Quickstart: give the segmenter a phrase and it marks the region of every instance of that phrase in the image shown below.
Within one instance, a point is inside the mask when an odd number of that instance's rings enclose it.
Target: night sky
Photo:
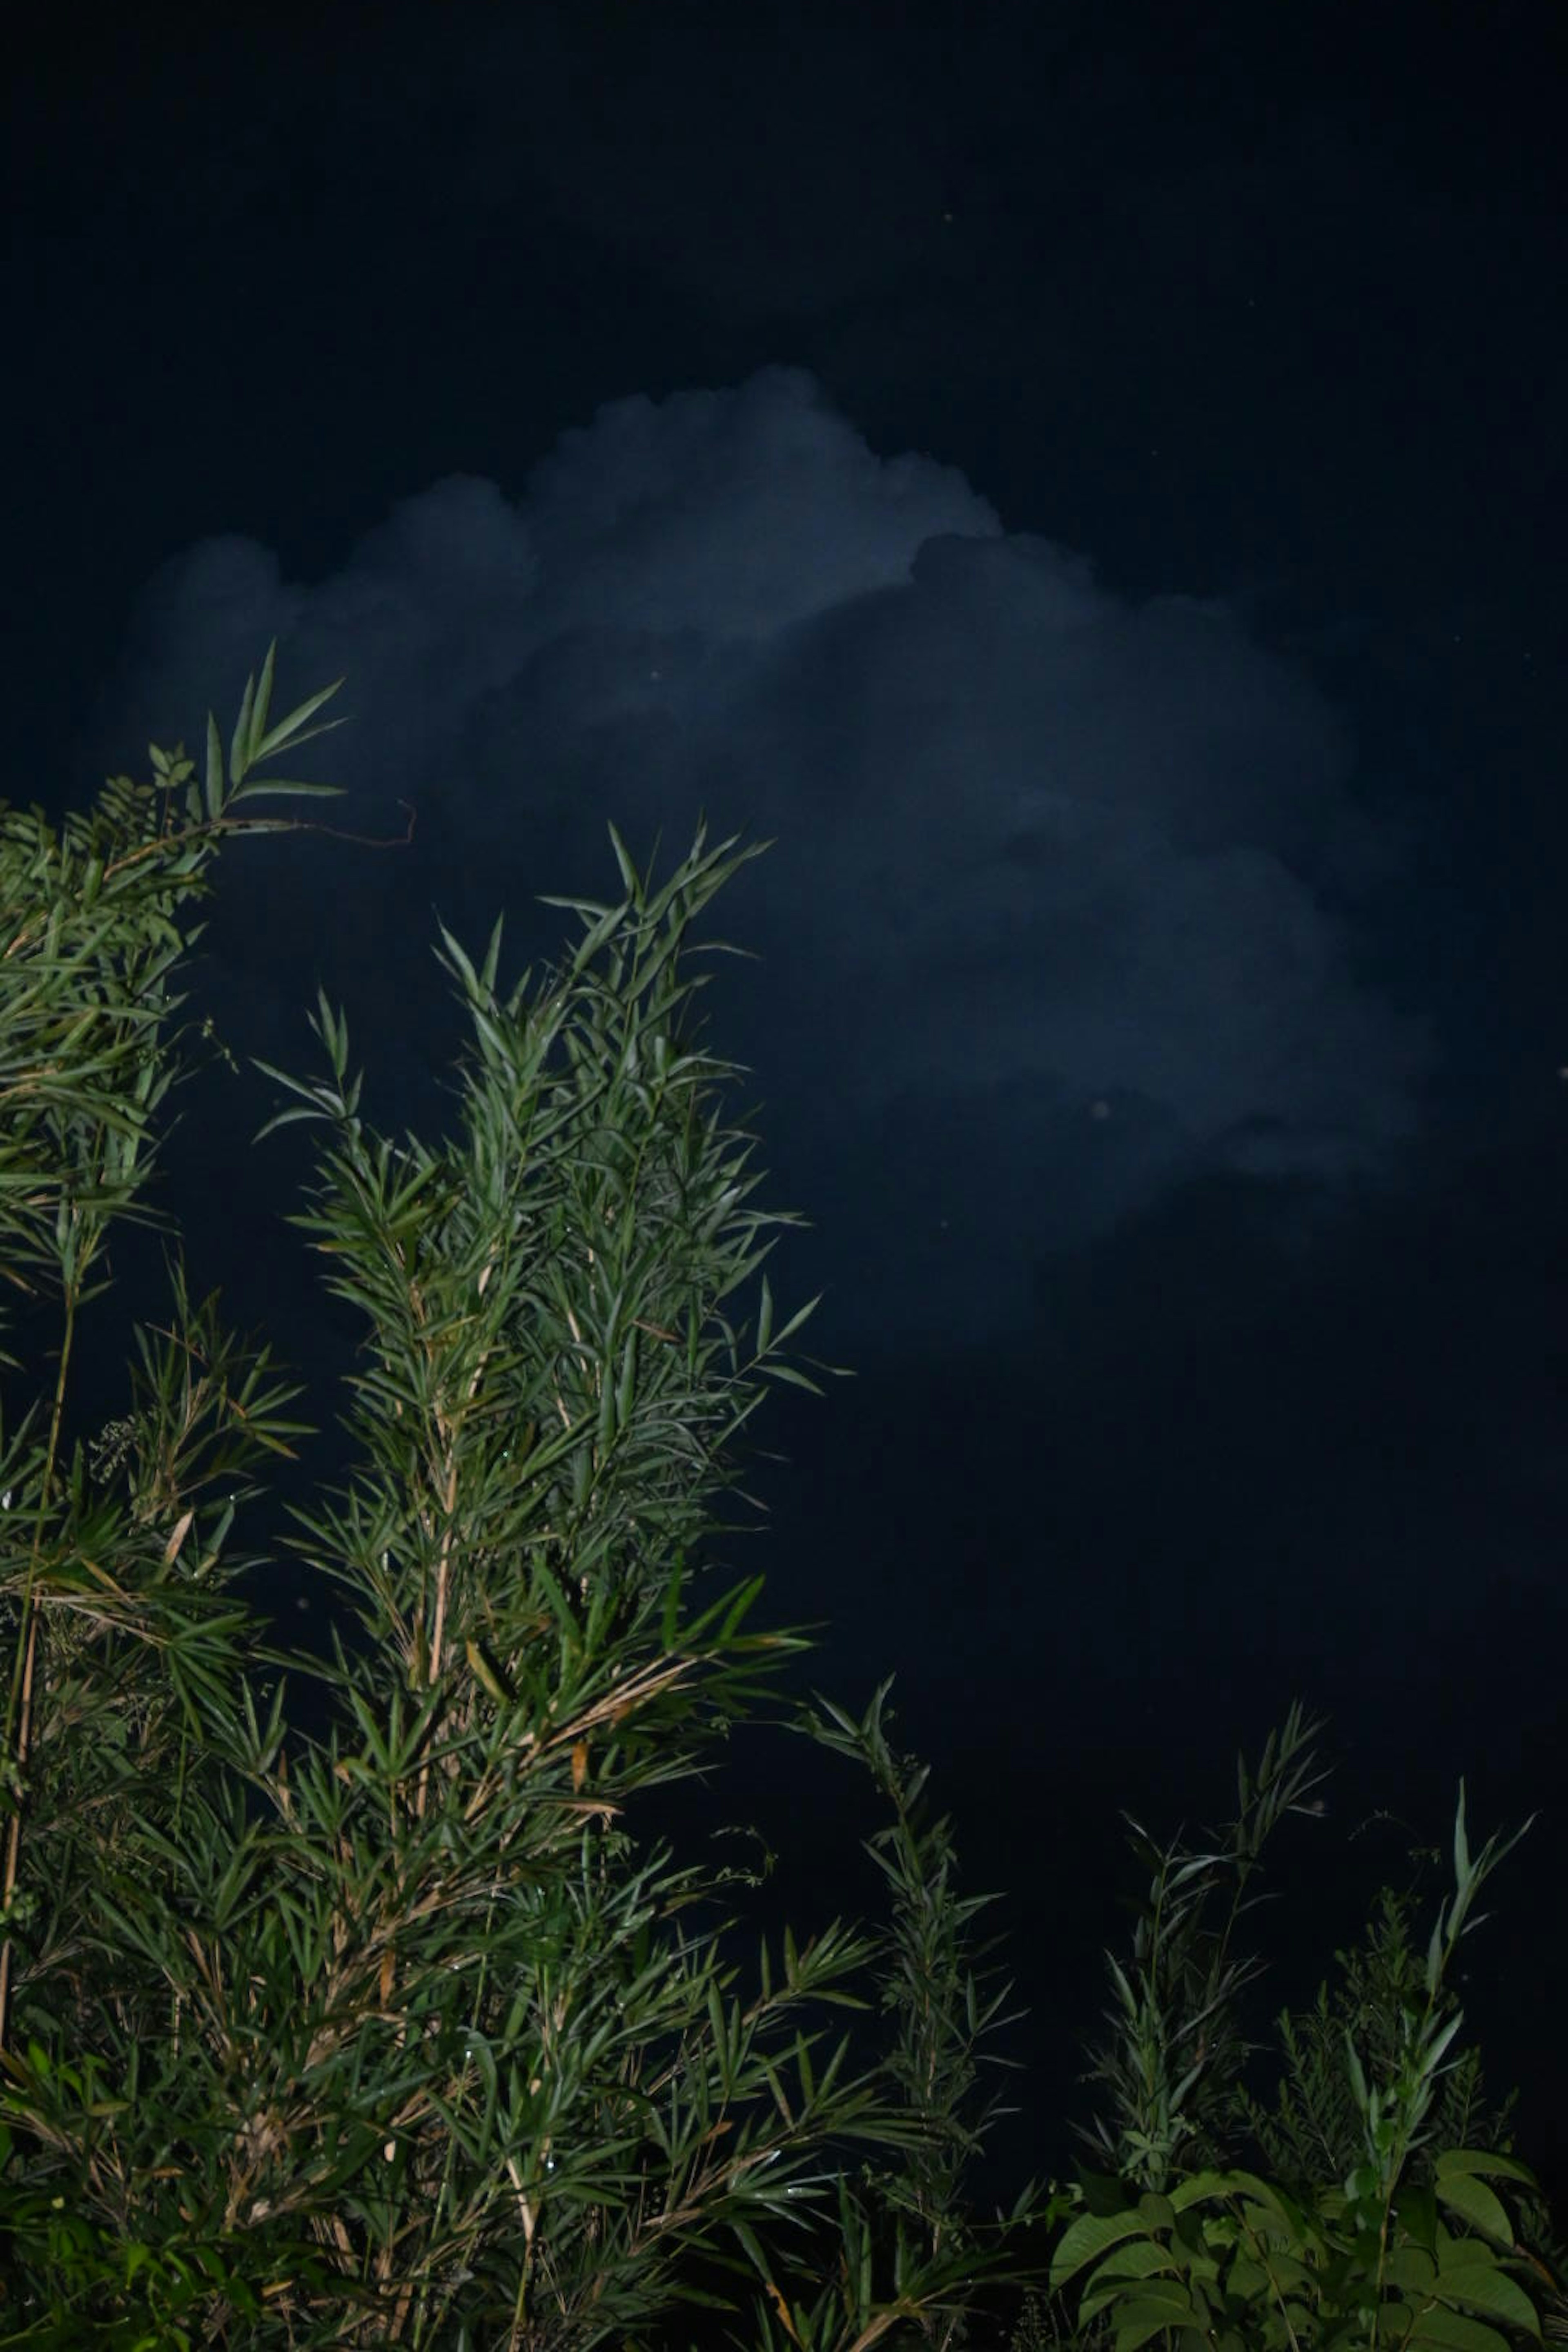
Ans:
[[[758,1415],[766,1524],[721,1553],[734,1573],[765,1569],[773,1622],[832,1621],[803,1679],[859,1710],[880,1675],[956,1822],[966,1889],[993,1889],[1026,2022],[1001,2189],[1064,2164],[1125,1890],[1119,1806],[1166,1834],[1228,1817],[1235,1769],[1297,1697],[1331,1717],[1327,1817],[1286,1824],[1263,2017],[1307,1998],[1414,1843],[1447,1846],[1462,1772],[1474,1839],[1542,1811],[1464,1955],[1489,2092],[1521,2086],[1521,2153],[1565,2179],[1568,2044],[1548,1999],[1563,1980],[1568,1643],[1568,818],[1563,798],[1564,20],[1559,6],[1399,5],[669,6],[578,4],[498,9],[143,12],[89,38],[63,10],[13,60],[7,111],[7,797],[60,811],[237,704],[275,635],[280,711],[342,673],[347,725],[300,763],[348,795],[307,815],[414,845],[388,852],[304,835],[226,846],[191,997],[235,1048],[314,1076],[316,985],[344,1007],[373,1122],[439,1139],[464,1024],[431,952],[437,915],[475,951],[504,908],[506,984],[567,937],[536,893],[612,894],[606,819],[668,867],[696,824],[776,841],[721,897],[710,929],[761,954],[711,965],[710,1044],[746,1066],[766,1204],[805,1213],[772,1263],[781,1305],[826,1292],[805,1345],[857,1375]],[[278,1097],[215,1067],[184,1089],[159,1199],[182,1219],[194,1285],[309,1378],[315,1440],[279,1501],[347,1474],[336,1417],[359,1333],[292,1230],[315,1130],[250,1141]],[[738,1738],[723,1811],[762,1811],[808,1859],[780,1880],[803,1932],[853,1879],[858,1795],[841,1767],[756,1732]],[[121,1405],[124,1321],[163,1308],[158,1242],[122,1241],[79,1413],[89,1431]],[[325,1640],[322,1595],[285,1552],[263,1592],[289,1640]]]

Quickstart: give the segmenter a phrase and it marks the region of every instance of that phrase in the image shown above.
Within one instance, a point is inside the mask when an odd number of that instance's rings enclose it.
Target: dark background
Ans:
[[[881,1675],[957,1825],[967,1887],[994,1888],[1027,2024],[996,2192],[1066,2162],[1124,1865],[1118,1807],[1167,1834],[1226,1814],[1237,1742],[1253,1753],[1294,1696],[1331,1716],[1329,1812],[1281,1833],[1268,2011],[1306,1998],[1413,1843],[1447,1848],[1462,1772],[1473,1838],[1542,1812],[1464,1956],[1490,2091],[1521,2086],[1521,2152],[1563,2183],[1564,1463],[1563,456],[1563,15],[1552,6],[947,6],[334,8],[310,21],[152,10],[106,31],[58,11],[16,52],[7,96],[8,797],[60,810],[237,701],[277,635],[281,710],[341,672],[353,725],[310,749],[305,772],[351,787],[325,822],[416,843],[393,852],[298,835],[226,851],[195,998],[238,1050],[312,1072],[315,986],[345,1006],[372,1119],[436,1138],[460,1027],[429,950],[437,911],[474,950],[507,909],[506,976],[562,943],[537,891],[608,893],[610,815],[639,858],[684,847],[696,814],[777,841],[721,900],[715,929],[765,958],[715,967],[712,1042],[752,1067],[768,1202],[813,1218],[774,1262],[784,1302],[826,1289],[807,1344],[858,1376],[758,1421],[769,1528],[723,1556],[767,1570],[773,1619],[833,1621],[809,1679],[858,1709]],[[165,1160],[194,1280],[308,1375],[320,1438],[279,1501],[345,1470],[333,1419],[357,1335],[281,1219],[310,1167],[298,1128],[251,1150],[273,1095],[216,1072],[191,1084]],[[845,1773],[743,1735],[728,1797],[802,1852],[780,1885],[796,1925],[865,1898]],[[322,1637],[321,1594],[284,1554],[264,1591],[291,1635]],[[115,1247],[125,1313],[162,1308],[156,1245]],[[121,1348],[102,1311],[81,1423],[117,1409]]]

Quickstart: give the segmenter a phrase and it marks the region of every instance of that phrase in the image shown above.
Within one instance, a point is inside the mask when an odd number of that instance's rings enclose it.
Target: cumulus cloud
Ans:
[[[491,482],[455,476],[405,500],[324,581],[288,582],[268,549],[231,536],[190,548],[148,583],[101,715],[101,766],[125,765],[127,743],[199,738],[207,704],[231,712],[246,671],[275,634],[285,703],[342,671],[353,725],[316,747],[316,772],[353,787],[327,820],[365,834],[396,834],[400,796],[420,811],[415,848],[384,856],[301,839],[236,846],[207,944],[241,992],[228,1024],[237,1044],[300,1066],[315,978],[343,999],[373,1068],[395,1049],[403,1116],[455,1047],[443,982],[428,961],[433,908],[472,945],[507,908],[510,970],[555,947],[561,918],[530,906],[534,893],[607,889],[606,816],[641,856],[661,828],[668,860],[704,807],[717,831],[776,835],[776,846],[736,880],[717,929],[763,952],[761,967],[724,962],[710,995],[716,1045],[754,1066],[773,1193],[815,1217],[806,1278],[833,1280],[833,1336],[976,1336],[1026,1317],[1031,1267],[1206,1171],[1301,1180],[1321,1193],[1396,1171],[1416,1131],[1428,1043],[1360,973],[1356,893],[1398,851],[1355,810],[1346,734],[1301,672],[1261,651],[1226,607],[1171,596],[1135,608],[1100,588],[1083,558],[1004,523],[957,472],[920,456],[878,457],[803,371],[772,368],[735,389],[616,402],[562,439],[513,501]]]

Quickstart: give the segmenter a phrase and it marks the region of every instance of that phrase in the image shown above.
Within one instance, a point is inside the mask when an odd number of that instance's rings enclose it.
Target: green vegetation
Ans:
[[[1245,2352],[1256,2347],[1411,2346],[1490,2352],[1549,2328],[1568,2341],[1568,2302],[1561,2293],[1562,2253],[1533,2177],[1510,2153],[1509,2109],[1485,2110],[1477,2052],[1449,2056],[1464,2021],[1447,1979],[1478,1892],[1520,1835],[1469,1854],[1462,1782],[1453,1837],[1454,1895],[1440,1904],[1423,1957],[1411,1946],[1409,1898],[1384,1888],[1363,1946],[1339,1955],[1340,1982],[1304,2014],[1277,2021],[1283,2063],[1270,2107],[1248,2094],[1234,2001],[1257,1965],[1233,1958],[1233,1935],[1267,1835],[1321,1779],[1312,1747],[1318,1731],[1293,1707],[1252,1778],[1238,1761],[1239,1813],[1223,1841],[1202,1853],[1159,1848],[1133,1823],[1134,1843],[1152,1866],[1127,1970],[1111,1960],[1115,2036],[1091,2069],[1110,2094],[1110,2114],[1087,2137],[1110,2167],[1052,2196],[1051,2306],[1032,2296],[1021,2343],[1074,2342],[1131,2349],[1149,2341]]]
[[[319,1077],[261,1067],[288,1099],[272,1118],[327,1128],[306,1234],[368,1329],[347,1422],[359,1466],[290,1545],[346,1593],[366,1643],[327,1665],[268,1644],[236,1584],[258,1562],[227,1549],[261,1470],[304,1433],[289,1386],[190,1297],[176,1241],[168,1328],[139,1328],[127,1405],[90,1449],[65,1439],[71,1376],[116,1220],[163,1223],[145,1204],[158,1109],[182,1071],[169,976],[194,942],[174,920],[226,838],[292,823],[235,814],[261,794],[324,792],[258,773],[311,737],[331,687],[270,726],[271,651],[226,749],[209,720],[205,766],[153,750],[153,782],[111,782],[87,820],[4,812],[0,856],[0,1275],[59,1320],[53,1374],[0,1450],[0,1621],[12,1644],[0,1785],[0,2345],[448,2347],[736,2345],[857,2352],[876,2344],[1438,2345],[1485,2352],[1558,2323],[1545,2213],[1463,2059],[1446,1970],[1500,1844],[1468,1856],[1461,1790],[1452,1897],[1418,1966],[1396,1897],[1313,2013],[1282,2025],[1285,2074],[1271,2108],[1250,2100],[1234,2003],[1253,1966],[1232,1948],[1268,1834],[1315,1782],[1315,1730],[1293,1709],[1214,1850],[1191,1856],[1133,1832],[1153,1874],[1129,1962],[1116,1965],[1094,2172],[983,2221],[964,2185],[998,2107],[979,2075],[1007,2018],[921,1766],[892,1745],[885,1683],[860,1717],[826,1700],[766,1711],[801,1630],[755,1628],[760,1577],[712,1597],[695,1561],[738,1475],[734,1444],[773,1380],[816,1385],[786,1350],[812,1305],[778,1325],[763,1263],[785,1216],[752,1208],[752,1138],[724,1123],[725,1081],[693,1022],[689,931],[751,850],[697,839],[666,882],[638,872],[612,828],[619,895],[604,904],[559,900],[583,934],[558,967],[500,992],[500,924],[478,966],[445,929],[438,954],[470,1022],[457,1137],[438,1151],[378,1138],[361,1121],[343,1015],[318,998]],[[748,1715],[822,1745],[870,1776],[889,1823],[869,1843],[890,1900],[882,1927],[828,1925],[731,1958],[746,1872],[682,1863],[644,1827],[643,1791],[691,1778]],[[333,1709],[326,1739],[305,1738],[258,1668],[321,1680]]]

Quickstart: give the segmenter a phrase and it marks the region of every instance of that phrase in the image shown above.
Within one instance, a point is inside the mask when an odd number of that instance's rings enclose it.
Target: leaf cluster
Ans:
[[[256,771],[310,735],[330,688],[271,724],[272,650],[225,749],[209,719],[205,767],[152,748],[153,784],[114,779],[87,820],[0,814],[0,1297],[59,1313],[54,1375],[0,1444],[0,1630],[13,1642],[0,1776],[0,2345],[440,2347],[687,2345],[704,2326],[766,2352],[969,2344],[990,2289],[1045,2273],[1025,2255],[1032,2226],[1052,2236],[1048,2303],[1030,2298],[1014,2344],[1399,2345],[1497,2352],[1554,2303],[1538,2189],[1487,2113],[1447,1979],[1479,1892],[1515,1840],[1469,1849],[1461,1782],[1453,1881],[1421,1958],[1394,1897],[1308,2017],[1279,2021],[1285,2070],[1272,2107],[1253,2098],[1237,2004],[1259,1968],[1237,1944],[1283,1819],[1319,1811],[1318,1726],[1293,1706],[1253,1772],[1238,1759],[1237,1815],[1194,1853],[1127,1824],[1148,1880],[1089,2074],[1105,2105],[1084,2136],[1102,2169],[983,2221],[963,2184],[1000,2105],[981,2088],[1007,2007],[921,1764],[895,1747],[885,1681],[859,1717],[823,1696],[779,1720],[868,1774],[888,1822],[867,1844],[889,1898],[882,1926],[839,1921],[733,1958],[735,1873],[683,1862],[647,1827],[646,1792],[700,1772],[808,1637],[756,1624],[760,1577],[713,1592],[703,1554],[771,1384],[819,1385],[787,1349],[817,1302],[778,1320],[764,1262],[787,1215],[755,1206],[754,1139],[728,1120],[734,1066],[709,1052],[697,1017],[692,930],[752,849],[705,834],[659,885],[609,832],[620,887],[605,902],[556,898],[581,933],[557,963],[500,989],[501,924],[477,961],[444,926],[437,952],[468,1022],[456,1132],[439,1150],[368,1129],[343,1011],[317,995],[318,1075],[258,1066],[286,1098],[255,1139],[292,1120],[326,1130],[300,1231],[364,1332],[345,1421],[355,1466],[286,1540],[347,1601],[365,1641],[325,1664],[267,1643],[238,1591],[242,1517],[307,1424],[266,1349],[237,1340],[169,1249],[170,1320],[137,1332],[124,1404],[89,1450],[64,1441],[67,1392],[117,1220],[143,1219],[163,1101],[184,1075],[170,982],[193,940],[174,920],[226,836],[279,825],[234,810],[266,789]],[[286,1700],[302,1676],[326,1686],[325,1736],[300,1730]]]
[[[266,759],[302,739],[325,693],[270,727],[271,651],[223,755],[210,721],[206,775],[154,750],[155,789],[112,784],[90,825],[47,843],[38,816],[0,873],[12,961],[0,964],[0,1265],[48,1276],[63,1328],[53,1395],[1,1444],[0,1609],[16,1642],[5,1759],[7,1852],[0,1987],[0,2342],[575,2347],[640,2340],[703,2307],[752,2312],[755,2341],[845,2352],[910,2324],[956,2344],[973,2287],[1007,2271],[1006,2227],[956,2226],[975,2045],[1002,2020],[976,1988],[946,1825],[919,1823],[920,1769],[887,1747],[883,1708],[797,1723],[869,1764],[894,1813],[889,1937],[839,1922],[759,1954],[755,1979],[723,1958],[717,1878],[640,1832],[641,1792],[693,1772],[805,1637],[752,1627],[760,1578],[708,1598],[693,1559],[737,1474],[733,1446],[772,1381],[816,1385],[784,1351],[816,1301],[776,1326],[763,1235],[790,1219],[752,1206],[752,1140],[725,1121],[726,1066],[702,1047],[686,962],[691,928],[750,850],[697,840],[660,887],[610,835],[622,887],[610,902],[563,901],[583,936],[540,983],[500,992],[500,924],[478,964],[443,927],[439,951],[471,1026],[458,1135],[441,1150],[375,1136],[362,1120],[344,1014],[318,997],[319,1077],[260,1066],[289,1099],[277,1116],[328,1130],[302,1230],[366,1328],[347,1426],[356,1468],[289,1542],[347,1597],[369,1642],[327,1665],[265,1643],[234,1585],[256,1563],[229,1548],[258,1469],[292,1451],[294,1388],[222,1328],[216,1292],[195,1307],[174,1250],[170,1327],[139,1333],[131,1394],[90,1455],[61,1459],[62,1411],[89,1276],[113,1219],[136,1213],[153,1145],[152,1116],[179,1073],[165,982],[185,943],[171,922]],[[878,2014],[861,1981],[879,1961],[894,1969],[892,2053],[867,2060],[830,2014]],[[326,1682],[330,1729],[307,1738],[285,1713],[289,1675]],[[161,799],[187,787],[183,825]],[[755,1328],[737,1307],[757,1280]]]
[[[1455,2352],[1501,2352],[1517,2335],[1542,2336],[1542,2310],[1563,2312],[1560,2283],[1535,2246],[1551,2238],[1538,2182],[1508,2149],[1506,2106],[1489,2118],[1481,2105],[1478,2056],[1450,2057],[1464,2019],[1448,1989],[1449,1968],[1482,1885],[1531,1824],[1470,1855],[1462,1781],[1453,1832],[1454,1894],[1440,1903],[1423,1960],[1410,1947],[1407,1900],[1384,1890],[1363,1948],[1340,1957],[1341,1981],[1332,2005],[1325,1983],[1307,2017],[1279,2020],[1285,2069],[1271,2109],[1252,2097],[1239,2075],[1240,2043],[1215,2030],[1235,1990],[1258,1966],[1228,1956],[1239,1891],[1268,1831],[1317,1783],[1311,1727],[1293,1709],[1254,1779],[1238,1764],[1242,1814],[1208,1853],[1161,1852],[1135,1937],[1135,1972],[1110,1962],[1121,2046],[1101,2053],[1096,2071],[1114,2102],[1092,2139],[1121,2163],[1053,2196],[1052,2297],[1078,2280],[1074,2337],[1129,2351],[1154,2339],[1250,2351],[1253,2347],[1444,2346]],[[1214,2096],[1198,2106],[1200,2053],[1223,2053]],[[1028,2332],[1060,2331],[1059,2307],[1034,2305]],[[1205,1903],[1223,1900],[1227,1864],[1236,1882],[1219,1925],[1205,1920]],[[1269,2173],[1237,2162],[1236,2139],[1249,2137]],[[1165,2094],[1175,2052],[1188,2061],[1173,2096]],[[1512,2210],[1491,2182],[1512,2191]]]

